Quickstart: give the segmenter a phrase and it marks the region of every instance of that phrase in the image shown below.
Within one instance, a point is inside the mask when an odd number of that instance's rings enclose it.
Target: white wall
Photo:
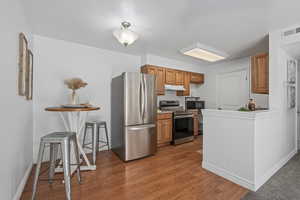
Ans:
[[[247,57],[245,58],[238,59],[207,66],[208,69],[206,73],[205,80],[205,84],[201,87],[199,92],[206,102],[206,107],[209,108],[213,109],[217,108],[217,75],[246,69],[248,74],[247,76],[250,83],[251,78],[250,75],[250,59],[251,58]],[[268,95],[250,93],[250,88],[248,88],[249,98],[254,98],[256,101],[257,105],[261,107],[266,108],[268,107]],[[247,103],[249,102],[245,102],[245,104]]]
[[[298,143],[298,150],[300,147],[300,80],[299,82],[300,74],[300,60],[298,60],[297,73],[297,81],[298,79],[297,84],[297,141],[298,139],[297,145]]]
[[[145,64],[149,64],[164,67],[170,68],[187,71],[200,73],[204,73],[205,74],[207,70],[207,67],[199,65],[194,65],[180,61],[175,60],[158,56],[150,54],[149,54],[142,56],[142,63]],[[166,91],[164,96],[158,96],[158,101],[163,100],[178,100],[183,107],[184,105],[185,97],[181,96],[176,96],[176,92],[174,91]],[[191,89],[190,96],[202,97],[201,90],[199,90],[207,84],[206,82],[203,84],[191,84]]]
[[[54,113],[43,111],[47,107],[68,103],[68,99],[70,92],[63,83],[64,78],[79,77],[88,83],[87,87],[79,90],[79,95],[84,101],[88,99],[92,103],[101,106],[101,111],[90,112],[90,114],[98,117],[102,120],[105,120],[110,128],[110,85],[112,76],[118,75],[125,71],[139,71],[141,64],[141,57],[135,56],[103,50],[74,43],[34,35],[35,51],[34,49],[35,77],[35,81],[34,116],[34,157],[36,159],[40,137],[50,132],[55,131],[64,130],[62,122],[60,120],[58,113]]]
[[[278,31],[274,31],[269,34],[269,87],[270,91],[269,98],[269,105],[271,110],[278,112],[273,117],[276,122],[273,123],[272,129],[266,130],[268,133],[273,135],[273,139],[264,145],[266,149],[264,151],[263,149],[265,168],[268,169],[272,168],[277,170],[276,167],[280,165],[283,161],[287,161],[293,153],[297,151],[297,129],[296,108],[292,109],[289,109],[287,103],[287,89],[286,85],[287,77],[287,66],[286,68],[287,61],[291,57],[285,53],[282,48],[283,41],[281,35],[281,30]]]
[[[1,158],[0,177],[0,199],[6,200],[13,199],[17,199],[22,191],[22,187],[26,181],[24,177],[32,165],[32,101],[26,101],[25,98],[17,95],[17,78],[18,66],[17,62],[18,54],[18,34],[21,32],[25,32],[31,45],[31,39],[30,30],[26,22],[21,3],[19,0],[2,0],[0,3],[0,11],[1,15],[0,20],[1,28],[0,47],[0,51],[2,55],[0,61],[0,79],[1,97],[0,104],[1,108],[0,117],[1,124],[0,145]]]

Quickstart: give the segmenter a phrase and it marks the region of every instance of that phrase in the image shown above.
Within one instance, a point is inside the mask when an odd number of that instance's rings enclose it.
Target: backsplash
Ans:
[[[159,101],[164,100],[176,100],[180,102],[180,105],[184,107],[185,109],[185,97],[183,96],[178,96],[176,95],[176,91],[174,91],[166,90],[164,96],[158,96],[157,99],[157,105],[159,105]],[[191,93],[190,91],[191,95],[191,96],[198,97],[200,96],[199,87],[199,85],[193,84],[190,85]]]
[[[159,101],[164,100],[174,100],[179,101],[181,106],[185,106],[185,97],[183,96],[178,96],[176,95],[176,91],[165,91],[165,95],[163,96],[158,96],[157,98],[157,102],[158,104],[156,105],[159,105]]]

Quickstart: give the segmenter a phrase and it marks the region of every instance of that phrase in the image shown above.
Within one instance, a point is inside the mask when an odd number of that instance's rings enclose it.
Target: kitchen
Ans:
[[[248,111],[248,103],[251,98],[256,110],[268,110],[268,53],[263,53],[251,57],[224,62],[215,66],[211,66],[211,70],[206,72],[206,74],[187,71],[177,69],[146,64],[141,67],[141,72],[146,75],[147,74],[155,75],[156,79],[156,83],[155,92],[158,98],[146,100],[146,102],[157,102],[156,131],[157,137],[156,140],[156,147],[162,147],[170,145],[178,145],[184,143],[193,141],[199,135],[206,135],[203,126],[205,127],[205,123],[202,115],[202,111],[210,110],[218,113],[221,110],[231,110],[235,111],[242,110]],[[113,93],[124,94],[118,90],[122,87],[119,84],[116,88],[116,93],[112,87],[112,96],[114,96],[112,104],[112,133],[115,132],[114,127],[120,127],[113,122],[114,113],[118,112],[114,106],[123,102],[114,101],[114,99],[122,100]],[[143,149],[139,157],[134,156],[130,159],[125,159],[121,156],[122,160],[127,161],[136,159],[155,154],[156,150],[147,150]],[[206,110],[204,98],[210,105],[214,99],[208,95],[207,90],[214,90],[215,85],[217,88],[215,100],[218,103],[214,106],[209,105]],[[130,115],[136,116],[135,110],[139,110],[140,106],[137,101],[132,108],[129,104]],[[131,86],[123,83],[121,84],[131,88],[137,88],[139,83]],[[218,83],[226,88],[221,88],[221,94],[218,90]],[[258,76],[257,70],[264,71],[263,75]],[[133,122],[129,125],[141,124],[143,122]],[[141,142],[133,139],[132,144]],[[227,78],[218,80],[219,76]],[[214,149],[214,145],[207,145]],[[213,84],[213,78],[216,83],[217,84]],[[224,97],[221,95],[226,91]],[[129,114],[127,118],[132,118]],[[150,124],[148,120],[145,124]],[[151,93],[145,96],[151,96]],[[127,153],[124,147],[125,155]],[[208,83],[204,81],[208,79]],[[132,100],[125,100],[129,102]]]
[[[193,136],[199,135],[202,122],[201,113],[201,109],[204,109],[205,102],[201,101],[199,97],[194,101],[192,102],[185,96],[196,95],[198,89],[205,82],[205,75],[202,73],[198,73],[150,65],[145,65],[141,68],[141,72],[156,75],[156,90],[158,97],[158,108],[157,135],[158,145],[161,146],[171,143],[176,144],[176,126],[176,122],[182,125],[185,125],[185,129],[188,130],[186,135],[184,137],[188,141],[193,139]],[[174,121],[171,113],[174,110]],[[183,119],[184,113],[187,118]],[[178,119],[175,118],[182,118]]]
[[[128,72],[124,73],[120,76],[113,78],[112,83],[111,125],[112,129],[112,149],[122,160],[127,161],[138,159],[147,156],[156,154],[157,147],[167,146],[171,144],[176,145],[193,141],[195,137],[202,133],[202,124],[201,109],[204,109],[205,101],[200,101],[200,97],[184,97],[190,95],[190,84],[204,84],[204,74],[184,71],[150,65],[144,65],[141,69],[142,74]],[[167,93],[169,97],[163,96]],[[120,129],[124,125],[124,130]]]

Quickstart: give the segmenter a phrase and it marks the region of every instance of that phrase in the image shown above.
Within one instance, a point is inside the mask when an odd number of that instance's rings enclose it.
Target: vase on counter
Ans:
[[[72,92],[70,98],[70,104],[79,104],[79,99],[77,95],[76,90],[77,90],[86,86],[88,84],[79,78],[70,78],[72,79],[67,79],[64,81],[65,85],[67,85],[68,88],[72,90]]]
[[[248,108],[250,111],[255,111],[256,107],[256,103],[255,103],[254,99],[249,99]]]
[[[72,90],[72,92],[70,98],[70,104],[76,105],[77,103],[78,105],[78,100],[79,98],[76,92],[76,90]]]

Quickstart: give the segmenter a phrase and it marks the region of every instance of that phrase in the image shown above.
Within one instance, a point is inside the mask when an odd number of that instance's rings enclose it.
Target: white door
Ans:
[[[236,110],[248,103],[249,93],[249,81],[247,76],[248,74],[246,69],[244,70],[238,71],[221,74],[217,75],[217,104],[218,108],[224,109],[227,110]]]

